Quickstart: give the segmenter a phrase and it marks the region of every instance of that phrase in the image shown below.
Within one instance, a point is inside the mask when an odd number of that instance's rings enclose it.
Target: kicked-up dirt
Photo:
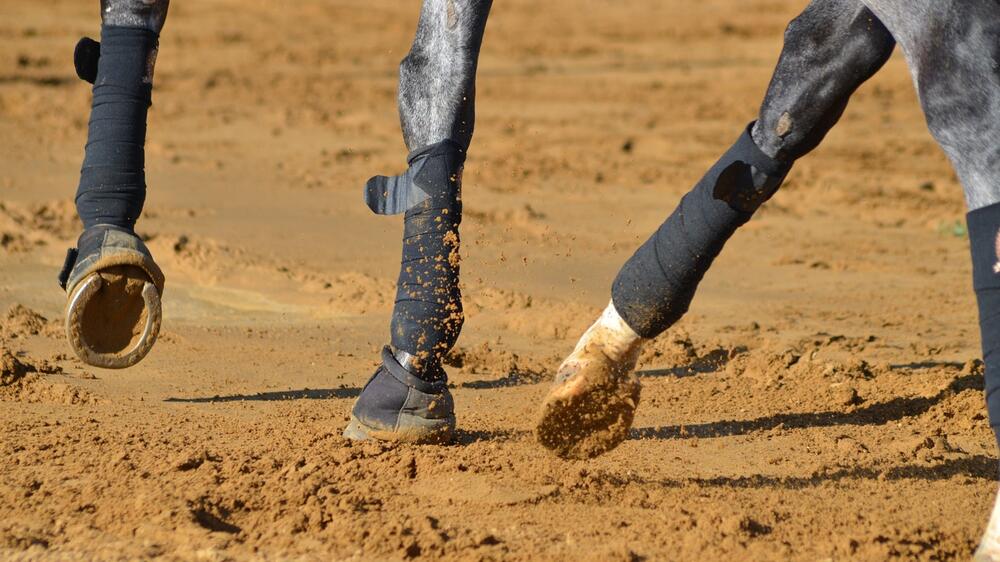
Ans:
[[[590,461],[560,461],[535,443],[532,424],[557,364],[607,302],[614,272],[754,117],[781,47],[782,29],[805,3],[779,0],[496,2],[487,31],[478,82],[477,134],[465,170],[462,264],[468,321],[450,366],[460,428],[455,445],[418,447],[349,443],[339,433],[386,340],[400,248],[400,220],[370,215],[360,196],[369,175],[402,171],[406,158],[395,108],[396,65],[410,46],[418,3],[309,0],[292,3],[226,0],[173,3],[161,44],[147,150],[149,197],[139,229],[167,276],[162,337],[145,362],[124,372],[88,368],[72,357],[62,330],[63,295],[54,279],[79,229],[72,202],[85,140],[90,93],[71,68],[74,41],[99,29],[98,2],[5,0],[0,11],[0,559],[328,560],[332,559],[593,560],[947,560],[968,558],[984,526],[996,487],[996,447],[986,419],[962,197],[956,179],[925,127],[901,57],[861,89],[824,145],[798,164],[780,193],[729,243],[682,322],[645,350],[640,362],[641,400],[633,431],[619,448]]]

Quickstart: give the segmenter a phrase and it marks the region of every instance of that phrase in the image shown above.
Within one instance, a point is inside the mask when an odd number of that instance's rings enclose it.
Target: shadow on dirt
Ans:
[[[708,487],[739,488],[775,488],[798,489],[814,487],[829,482],[836,482],[844,480],[923,480],[930,481],[945,480],[958,476],[987,480],[997,480],[997,459],[984,455],[975,455],[928,465],[907,465],[890,468],[884,470],[871,467],[851,467],[804,476],[788,476],[782,477],[759,475],[740,477],[723,477],[660,481],[656,484],[671,487],[689,485],[693,484]]]
[[[519,430],[468,430],[457,428],[451,445],[460,446],[466,446],[477,442],[508,441],[517,440],[529,435],[529,431]]]
[[[872,404],[849,412],[832,411],[826,412],[780,414],[749,420],[722,421],[700,424],[637,428],[630,432],[629,439],[670,439],[727,437],[774,429],[780,426],[784,429],[798,429],[847,425],[880,425],[925,413],[942,400],[959,392],[970,389],[983,390],[983,376],[974,374],[956,378],[942,391],[931,397],[895,398],[889,401]]]
[[[287,401],[307,399],[312,400],[340,399],[355,398],[360,394],[360,388],[339,388],[337,389],[307,389],[269,392],[253,394],[188,398],[177,398],[173,397],[165,399],[164,402],[181,403],[219,403],[249,401]]]
[[[501,378],[492,380],[479,380],[463,382],[457,385],[460,387],[481,390],[500,388],[505,388],[526,385],[536,384],[550,379],[549,374],[532,371],[519,371],[515,370]]]
[[[649,378],[668,377],[681,378],[717,372],[725,368],[730,359],[736,355],[747,352],[747,348],[742,345],[732,349],[718,348],[701,355],[689,363],[670,368],[640,370],[635,373],[639,378]]]
[[[963,367],[963,363],[959,362],[939,361],[923,361],[921,362],[914,362],[903,364],[891,364],[889,368],[896,369],[917,370],[921,370],[941,368],[953,368],[960,369]]]

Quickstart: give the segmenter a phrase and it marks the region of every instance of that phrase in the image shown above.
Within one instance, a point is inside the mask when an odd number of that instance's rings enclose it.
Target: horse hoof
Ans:
[[[390,347],[386,346],[382,352],[382,363],[365,386],[352,409],[351,421],[342,433],[345,438],[358,441],[375,440],[416,444],[445,444],[452,440],[456,424],[454,401],[444,378],[433,382],[423,380],[414,375],[398,361]]]
[[[122,369],[135,365],[147,355],[157,340],[162,320],[160,292],[144,271],[137,266],[123,265],[100,270],[90,274],[73,288],[68,301],[66,315],[66,333],[74,353],[84,362],[92,366],[110,369]]]
[[[570,459],[586,459],[595,457],[613,449],[625,440],[631,427],[639,401],[641,386],[637,378],[628,370],[617,369],[608,361],[594,361],[578,366],[578,370],[567,377],[561,377],[547,395],[542,405],[540,418],[536,426],[536,437],[540,444],[560,457]]]

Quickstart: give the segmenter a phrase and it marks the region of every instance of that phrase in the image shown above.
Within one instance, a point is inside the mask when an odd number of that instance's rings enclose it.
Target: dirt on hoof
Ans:
[[[557,384],[548,394],[542,406],[542,412],[536,428],[536,437],[541,444],[561,457],[571,459],[586,459],[598,456],[616,447],[628,436],[639,401],[641,386],[637,378],[631,374],[617,375],[600,363],[592,363],[565,381]]]
[[[149,278],[140,268],[133,266],[115,266],[99,272],[103,283],[100,289],[88,302],[81,321],[83,340],[97,353],[123,353],[132,349],[143,332],[148,314],[143,297],[142,291]]]

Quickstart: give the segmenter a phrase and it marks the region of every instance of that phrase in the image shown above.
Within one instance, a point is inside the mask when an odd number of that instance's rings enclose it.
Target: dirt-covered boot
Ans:
[[[397,358],[390,347],[386,346],[382,353],[382,363],[363,389],[352,411],[351,421],[342,434],[347,438],[357,440],[372,439],[413,443],[444,443],[450,441],[456,425],[453,397],[447,387],[447,379],[442,368],[432,382],[416,376],[406,369]]]

